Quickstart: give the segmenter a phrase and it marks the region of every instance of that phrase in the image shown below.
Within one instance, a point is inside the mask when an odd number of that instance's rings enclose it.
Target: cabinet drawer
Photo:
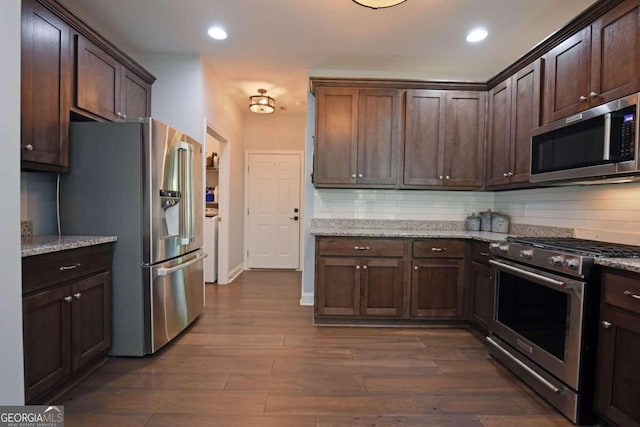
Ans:
[[[405,253],[405,242],[401,239],[386,239],[364,238],[318,238],[318,255],[347,256],[366,256],[403,257]]]
[[[635,275],[628,273],[609,271],[605,271],[604,278],[604,295],[605,303],[631,311],[640,314],[640,275]]]
[[[473,260],[483,264],[489,264],[490,253],[489,248],[489,242],[471,241],[471,255]]]
[[[77,278],[96,272],[107,270],[111,268],[111,243],[67,250],[22,258],[22,280],[23,294],[48,287],[54,284]]]
[[[435,239],[425,239],[423,240],[414,240],[412,244],[412,256],[415,258],[464,258],[465,254],[465,240]]]

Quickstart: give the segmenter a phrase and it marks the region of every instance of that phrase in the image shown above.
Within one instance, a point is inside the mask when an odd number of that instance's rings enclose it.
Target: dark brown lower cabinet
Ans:
[[[493,317],[495,285],[491,267],[489,263],[489,242],[472,241],[471,246],[471,262],[469,274],[469,296],[468,300],[469,304],[469,312],[471,325],[477,330],[483,334],[488,333],[489,325]]]
[[[321,257],[317,262],[316,305],[316,314],[320,316],[336,316],[397,317],[402,316],[404,279],[404,260],[400,258],[347,258]]]
[[[411,293],[411,317],[444,318],[463,318],[464,259],[437,259],[425,259],[413,260],[412,268]]]
[[[110,244],[101,248],[75,249],[68,254],[56,253],[23,258],[23,283],[34,287],[34,270],[45,274],[55,266],[55,270],[68,271],[68,279],[50,284],[51,275],[42,278],[39,286],[23,295],[23,323],[25,398],[27,404],[47,402],[47,398],[86,370],[90,368],[106,354],[111,344],[111,299]],[[60,260],[65,261],[58,266]]]
[[[640,427],[640,370],[637,362],[640,349],[640,275],[612,270],[606,270],[604,274],[604,288],[598,346],[598,356],[596,386],[596,410],[604,418],[613,425],[628,427]]]

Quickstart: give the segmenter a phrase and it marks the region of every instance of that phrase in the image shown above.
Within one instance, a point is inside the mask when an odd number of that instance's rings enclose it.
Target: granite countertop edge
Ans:
[[[596,258],[594,261],[595,264],[603,266],[632,272],[640,273],[640,258]]]
[[[43,236],[23,237],[21,247],[21,256],[26,257],[72,249],[96,245],[108,243],[117,241],[117,236],[98,236],[76,235],[47,235]]]

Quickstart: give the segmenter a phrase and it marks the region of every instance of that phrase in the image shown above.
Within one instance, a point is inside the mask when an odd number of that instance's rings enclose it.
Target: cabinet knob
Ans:
[[[368,269],[367,265],[365,265],[361,268],[363,268],[363,270],[367,270]]]
[[[504,174],[503,172],[503,177],[506,177],[504,178],[508,177],[508,173],[506,171]]]
[[[118,117],[122,117],[122,116],[121,112],[117,112],[116,115]]]
[[[72,300],[73,299],[72,296],[68,296],[64,298],[64,301],[68,303],[70,303]]]
[[[127,118],[126,114],[122,114],[122,118],[126,120]]]
[[[606,321],[602,321],[602,326],[606,329],[610,328],[613,325],[610,322]]]
[[[445,176],[445,179],[448,180],[450,179],[450,176],[446,175],[448,176]]]
[[[358,265],[354,268],[356,268],[356,270],[360,270],[360,265]]]
[[[508,174],[509,177],[513,176],[515,174],[513,172],[509,171]]]
[[[80,293],[82,292],[77,292],[79,293],[75,293],[74,292],[73,297],[78,300],[81,299],[82,294]]]
[[[356,178],[356,174],[352,174],[352,176],[351,174],[352,178]]]
[[[358,174],[359,179],[360,178],[363,178],[363,174]]]
[[[33,151],[34,148],[32,144],[27,144],[24,148],[28,151]]]
[[[580,96],[579,98],[579,102],[581,103],[587,101],[587,97],[584,96]]]
[[[439,177],[440,180],[443,180],[443,176],[441,174]]]
[[[414,270],[417,270],[415,271],[419,270],[419,267],[418,266],[414,266]]]
[[[592,91],[589,93],[589,97],[592,98],[594,98],[598,96],[598,94],[596,92]]]

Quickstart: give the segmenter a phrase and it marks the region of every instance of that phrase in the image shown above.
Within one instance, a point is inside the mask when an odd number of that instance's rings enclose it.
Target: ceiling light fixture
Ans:
[[[352,0],[356,3],[363,6],[373,9],[386,8],[390,7],[395,6],[407,0]]]
[[[224,40],[227,38],[227,34],[225,30],[219,27],[212,27],[208,29],[208,35],[212,38],[216,40]]]
[[[257,91],[259,95],[250,96],[250,107],[249,107],[252,112],[265,114],[269,113],[273,113],[275,110],[275,100],[271,97],[266,95],[267,90],[263,89],[258,89]]]
[[[475,43],[484,40],[488,35],[488,33],[486,29],[482,28],[477,28],[473,29],[467,34],[466,41],[470,43]]]

